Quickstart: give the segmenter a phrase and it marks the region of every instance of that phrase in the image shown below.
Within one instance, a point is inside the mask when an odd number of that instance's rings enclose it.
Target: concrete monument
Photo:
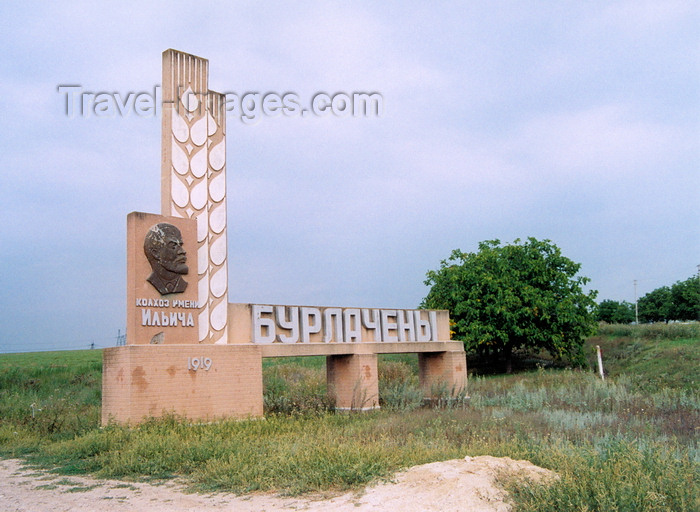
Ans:
[[[138,423],[146,418],[172,413],[197,421],[261,416],[263,412],[262,357],[325,355],[329,392],[340,410],[364,410],[378,408],[377,354],[386,353],[418,353],[420,382],[428,397],[439,384],[456,393],[466,388],[466,360],[462,342],[450,340],[448,311],[435,311],[228,303],[226,203],[225,95],[208,90],[208,60],[170,49],[163,53],[163,101],[161,191],[162,215],[134,212],[127,217],[127,345],[106,349],[103,356],[103,399],[102,422]]]

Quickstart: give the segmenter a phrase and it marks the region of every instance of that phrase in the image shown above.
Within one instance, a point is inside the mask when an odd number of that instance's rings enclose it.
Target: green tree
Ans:
[[[678,281],[671,287],[670,294],[671,297],[669,311],[669,319],[684,321],[693,320],[700,320],[700,277],[694,276],[684,281]]]
[[[671,289],[667,286],[663,286],[648,293],[638,300],[638,308],[640,321],[645,322],[666,322],[670,319],[671,299]]]
[[[510,372],[513,351],[520,348],[545,349],[557,358],[567,358],[577,364],[584,364],[582,348],[584,337],[592,333],[596,324],[594,315],[596,291],[584,292],[583,287],[590,279],[576,276],[581,265],[563,256],[560,249],[549,240],[540,241],[530,237],[524,244],[518,238],[513,244],[501,245],[499,240],[481,242],[477,253],[466,253],[455,249],[447,260],[442,261],[438,270],[428,272],[425,284],[431,288],[421,304],[423,308],[450,310],[455,337],[464,341],[466,349],[489,353],[499,353],[505,357]]]
[[[601,322],[625,324],[631,323],[635,321],[635,316],[634,305],[625,301],[620,302],[612,300],[604,300],[598,305],[596,319]]]

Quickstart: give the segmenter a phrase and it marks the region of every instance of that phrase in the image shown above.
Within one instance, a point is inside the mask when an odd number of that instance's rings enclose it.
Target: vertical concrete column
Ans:
[[[466,353],[463,351],[449,351],[447,352],[425,353],[418,354],[420,384],[426,396],[433,398],[435,393],[442,388],[447,390],[453,397],[467,388],[467,370]]]
[[[208,89],[208,60],[171,49],[163,52],[162,111],[161,206],[163,215],[197,219],[198,263],[199,328],[198,339],[200,343],[227,344],[228,270],[227,266],[226,151],[225,95]]]
[[[352,355],[339,355],[327,356],[327,377],[328,393],[335,402],[336,409],[343,410],[357,410],[364,411],[379,408],[378,395],[377,354],[354,354]]]

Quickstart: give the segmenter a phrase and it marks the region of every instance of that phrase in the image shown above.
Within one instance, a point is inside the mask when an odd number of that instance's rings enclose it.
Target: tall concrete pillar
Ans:
[[[228,295],[226,187],[225,95],[208,90],[208,60],[189,54],[170,49],[163,52],[161,202],[163,215],[196,219],[198,240],[199,336],[199,343],[227,344],[227,313]]]

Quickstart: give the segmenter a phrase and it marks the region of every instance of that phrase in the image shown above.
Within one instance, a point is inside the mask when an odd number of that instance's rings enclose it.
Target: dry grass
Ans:
[[[99,395],[99,372],[94,351],[53,356],[35,364],[17,364],[16,356],[0,356],[0,453],[6,456],[23,456],[67,474],[89,472],[99,476],[129,479],[184,477],[196,489],[236,491],[271,490],[289,494],[354,488],[412,465],[467,456],[488,455],[526,459],[557,472],[562,478],[549,487],[506,482],[520,510],[560,511],[564,510],[699,511],[700,452],[697,441],[700,424],[700,400],[696,386],[687,386],[689,373],[696,376],[699,338],[625,337],[609,335],[589,341],[603,346],[611,372],[604,383],[591,371],[542,369],[508,376],[471,377],[469,387],[470,400],[439,404],[443,407],[421,407],[423,397],[418,387],[415,358],[397,357],[382,358],[379,366],[381,411],[362,414],[333,414],[325,394],[325,371],[322,359],[305,362],[279,360],[264,367],[266,420],[194,425],[169,417],[129,429],[116,426],[98,429]],[[673,369],[662,380],[641,372],[656,370],[658,364]]]

